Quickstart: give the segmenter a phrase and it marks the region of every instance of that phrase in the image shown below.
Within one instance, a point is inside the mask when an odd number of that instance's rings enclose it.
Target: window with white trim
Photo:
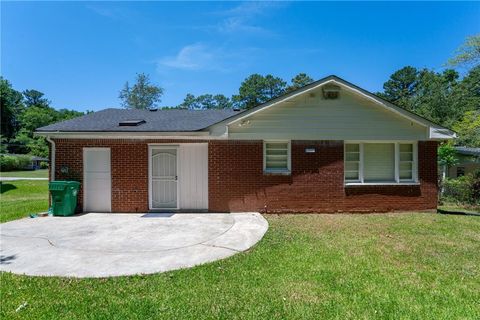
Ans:
[[[264,141],[264,171],[268,173],[290,173],[290,141]]]
[[[402,183],[415,183],[417,180],[417,143],[411,143],[386,142],[376,143],[349,143],[345,143],[344,170],[344,177],[346,184],[379,184]]]

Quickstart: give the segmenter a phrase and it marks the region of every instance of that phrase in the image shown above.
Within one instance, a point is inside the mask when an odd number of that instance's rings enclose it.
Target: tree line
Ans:
[[[439,72],[431,69],[407,66],[395,71],[383,85],[383,91],[376,93],[378,96],[434,122],[453,129],[458,133],[457,145],[480,147],[480,34],[469,38],[454,57],[447,63],[448,67]],[[80,116],[85,113],[66,109],[55,110],[42,92],[35,90],[27,90],[20,92],[14,89],[8,80],[0,77],[1,128],[2,152],[27,153],[42,156],[48,156],[48,145],[43,137],[36,137],[32,134],[36,128],[60,121]],[[188,92],[181,104],[162,108],[195,110],[210,109],[224,109],[233,108],[248,109],[309,84],[314,80],[305,73],[299,73],[288,82],[281,78],[270,74],[264,75],[255,73],[247,77],[239,86],[238,93],[228,97],[222,94],[204,94],[196,96]],[[148,75],[139,73],[133,86],[127,82],[119,94],[122,107],[144,109],[157,107],[165,90],[151,82]],[[462,76],[457,70],[465,70]]]
[[[37,137],[33,134],[36,128],[48,125],[57,122],[74,118],[82,115],[85,113],[72,110],[64,109],[57,110],[51,107],[51,103],[42,92],[35,90],[26,90],[22,92],[15,90],[9,81],[0,76],[0,95],[1,117],[1,153],[29,154],[44,157],[48,157],[48,145],[44,137]]]

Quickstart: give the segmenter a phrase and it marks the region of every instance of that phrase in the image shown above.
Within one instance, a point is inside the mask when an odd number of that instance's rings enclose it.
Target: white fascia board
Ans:
[[[433,140],[443,140],[454,139],[457,137],[456,133],[448,129],[444,128],[434,127],[430,127],[429,130],[429,138]]]
[[[226,135],[218,136],[212,136],[208,131],[194,132],[60,132],[56,131],[54,132],[35,132],[35,136],[44,136],[53,138],[70,139],[181,139],[204,140],[225,139]]]

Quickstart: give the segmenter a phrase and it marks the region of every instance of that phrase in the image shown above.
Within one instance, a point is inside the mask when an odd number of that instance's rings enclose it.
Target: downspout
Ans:
[[[55,179],[55,153],[56,155],[55,142],[49,137],[51,136],[47,136],[46,139],[51,145],[51,152],[50,172],[50,176],[51,180],[49,181],[54,181]]]

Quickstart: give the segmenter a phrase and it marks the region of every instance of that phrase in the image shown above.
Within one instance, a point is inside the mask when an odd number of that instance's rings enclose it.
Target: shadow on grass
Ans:
[[[17,189],[18,188],[14,185],[13,184],[0,182],[0,193],[2,194],[7,192],[11,190]]]
[[[455,210],[449,210],[441,209],[437,209],[437,212],[441,214],[458,215],[476,216],[480,217],[480,212],[476,213],[474,212]]]

